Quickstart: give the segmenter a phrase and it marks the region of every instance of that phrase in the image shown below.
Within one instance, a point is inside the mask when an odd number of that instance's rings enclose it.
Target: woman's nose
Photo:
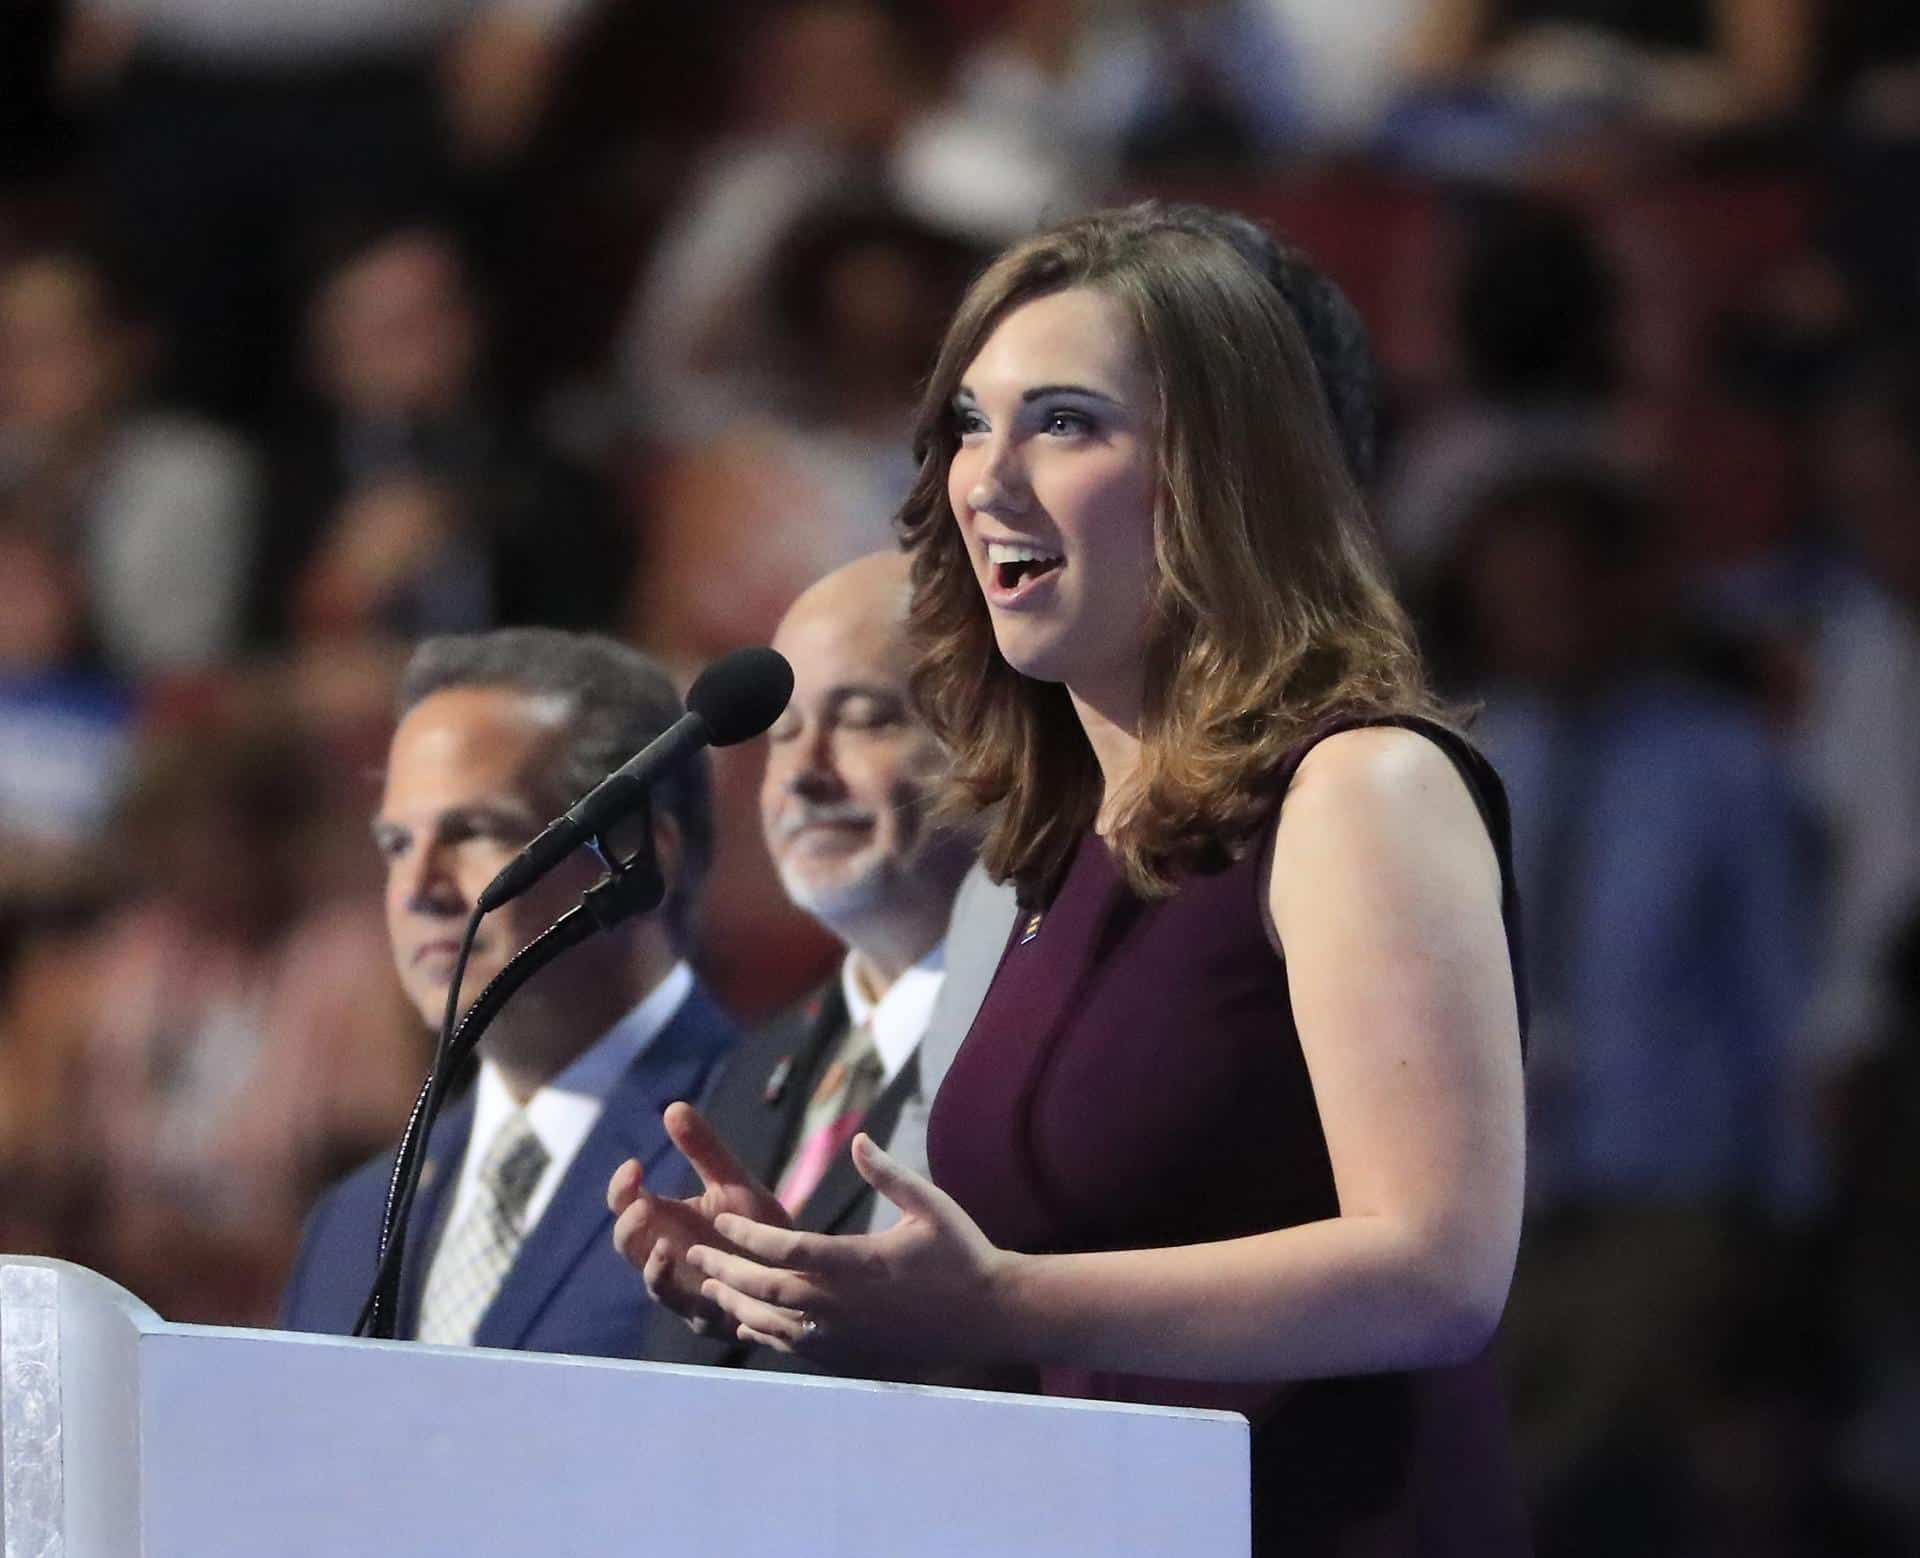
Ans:
[[[1030,495],[1023,471],[1014,452],[1005,444],[997,444],[986,451],[967,494],[968,506],[976,512],[1010,516],[1025,512],[1029,505]]]

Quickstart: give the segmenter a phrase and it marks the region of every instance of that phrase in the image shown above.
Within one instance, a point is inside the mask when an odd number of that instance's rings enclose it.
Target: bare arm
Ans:
[[[1311,755],[1288,799],[1275,844],[1269,903],[1286,956],[1293,1008],[1334,1170],[1339,1218],[1208,1247],[1037,1258],[1015,1267],[1008,1282],[1018,1326],[1038,1330],[1048,1354],[1085,1365],[1225,1378],[1298,1378],[1440,1363],[1473,1355],[1485,1344],[1503,1305],[1518,1241],[1523,1153],[1518,1037],[1494,856],[1472,801],[1445,756],[1422,738],[1397,730],[1363,730],[1332,738]]]
[[[1338,1218],[1221,1243],[1154,1250],[1025,1257],[993,1249],[948,1197],[860,1142],[855,1161],[907,1214],[889,1234],[840,1241],[722,1222],[722,1232],[753,1259],[699,1250],[692,1263],[713,1277],[706,1290],[759,1340],[805,1352],[919,1350],[945,1361],[1024,1361],[1218,1380],[1277,1380],[1436,1365],[1471,1357],[1484,1346],[1503,1306],[1519,1237],[1523,1136],[1518,1037],[1495,859],[1476,809],[1446,757],[1420,736],[1370,729],[1330,738],[1303,764],[1276,836],[1269,903],[1287,959],[1294,1009],[1334,1170]]]

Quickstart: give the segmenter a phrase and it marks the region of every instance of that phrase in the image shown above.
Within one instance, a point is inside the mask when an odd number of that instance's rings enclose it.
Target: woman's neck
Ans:
[[[1121,795],[1138,766],[1140,756],[1139,715],[1137,707],[1124,706],[1117,700],[1093,700],[1069,688],[1071,701],[1102,773],[1102,802],[1095,830],[1105,837],[1111,821],[1110,809],[1115,797]]]

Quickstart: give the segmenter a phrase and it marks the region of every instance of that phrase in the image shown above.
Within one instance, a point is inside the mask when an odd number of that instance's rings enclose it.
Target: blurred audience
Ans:
[[[1718,1409],[1724,1338],[1768,1295],[1767,1232],[1806,1214],[1817,1192],[1810,1116],[1792,1054],[1809,977],[1811,855],[1782,757],[1756,713],[1689,658],[1664,567],[1662,527],[1648,500],[1607,470],[1574,465],[1511,479],[1475,503],[1442,578],[1436,623],[1456,685],[1484,702],[1474,732],[1505,777],[1513,802],[1533,1015],[1528,1065],[1530,1230],[1508,1312],[1518,1430],[1538,1489],[1543,1551],[1565,1551],[1554,1533],[1601,1533],[1595,1551],[1684,1551],[1708,1529],[1713,1493],[1696,1456]]]
[[[787,0],[752,17],[735,60],[735,130],[701,156],[678,206],[669,213],[638,286],[621,349],[621,368],[636,420],[646,432],[665,437],[702,437],[736,416],[791,408],[797,390],[769,357],[766,343],[775,333],[769,307],[769,282],[781,245],[809,213],[883,187],[893,142],[928,87],[904,20],[877,0]]]
[[[907,205],[989,246],[1032,228],[1048,218],[1088,205],[1117,172],[1123,105],[1114,101],[1116,87],[1106,31],[1089,23],[1088,8],[1077,0],[1011,0],[984,35],[958,48],[943,97],[927,105],[903,130],[893,168],[898,194]]]
[[[1575,458],[1595,462],[1627,459],[1628,440],[1619,406],[1622,378],[1619,280],[1596,235],[1572,208],[1538,198],[1499,196],[1464,208],[1455,220],[1462,251],[1452,289],[1451,394],[1412,422],[1384,479],[1379,519],[1390,554],[1406,582],[1420,585],[1452,546],[1466,515],[1492,486],[1516,474]]]
[[[101,670],[88,654],[88,617],[83,581],[62,548],[0,498],[0,917],[26,913],[66,900],[84,885],[129,761],[134,700],[128,686]]]
[[[64,0],[14,0],[0,11],[0,189],[42,179],[57,171],[70,155],[55,102],[52,61],[63,24]]]
[[[1269,0],[1148,0],[1133,6],[1089,6],[1077,0],[1015,0],[995,30],[956,60],[947,97],[915,121],[903,137],[897,167],[900,193],[913,208],[993,245],[1092,201],[1117,175],[1169,169],[1255,168],[1284,152],[1301,136],[1301,72]]]
[[[1621,122],[1687,132],[1716,131],[1787,115],[1801,106],[1813,70],[1818,0],[1431,0],[1420,27],[1415,59],[1420,75],[1440,85],[1475,85],[1525,112],[1536,134],[1552,126]]]
[[[266,723],[193,719],[148,740],[124,801],[112,867],[120,899],[97,924],[43,938],[13,980],[5,1025],[18,1045],[39,1052],[32,1073],[43,1093],[14,1112],[11,1156],[40,1184],[62,1185],[89,1207],[95,1260],[168,1311],[205,1312],[190,1252],[223,1251],[234,1263],[221,1299],[257,1317],[269,1312],[298,1214],[329,1172],[384,1140],[403,1116],[426,1055],[396,996],[365,977],[385,957],[381,918],[361,900],[330,900],[311,894],[310,852],[336,845],[309,782],[312,750]]]
[[[130,673],[201,668],[226,660],[238,646],[246,581],[255,546],[257,474],[252,456],[235,438],[198,419],[156,408],[143,398],[148,336],[106,267],[77,251],[50,250],[26,255],[0,268],[0,488],[10,489],[13,509],[32,512],[48,539],[69,552],[83,584],[88,636],[111,666]]]
[[[768,322],[760,350],[795,388],[791,408],[734,416],[655,452],[648,473],[649,546],[630,626],[635,637],[676,661],[694,664],[741,642],[768,638],[790,600],[813,580],[888,541],[888,520],[915,475],[904,410],[978,256],[974,249],[881,203],[825,207],[800,222],[774,255],[766,290]]]
[[[445,190],[458,171],[488,171],[518,154],[540,116],[565,34],[586,0],[88,0],[72,3],[59,67],[73,99],[107,98],[103,152],[114,206],[125,229],[139,233],[144,275],[170,330],[170,386],[210,411],[256,423],[286,389],[297,253],[313,212],[380,199],[418,200]]]
[[[1363,6],[1344,0],[1264,0],[1291,64],[1288,80],[1295,138],[1309,149],[1335,152],[1365,150],[1376,138],[1391,108],[1407,90],[1413,65],[1412,41],[1430,0],[1375,0]]]
[[[1256,169],[1284,152],[1300,134],[1298,69],[1270,7],[1262,0],[1146,0],[1128,28],[1114,30],[1093,65],[1118,131],[1122,166],[1131,172],[1198,167],[1234,170]]]
[[[255,581],[255,613],[266,636],[409,635],[533,622],[589,628],[615,616],[633,565],[634,540],[602,478],[560,456],[491,393],[485,370],[486,325],[456,238],[442,227],[423,222],[363,229],[345,236],[317,282],[308,315],[314,408],[283,438],[276,464],[272,528]]]
[[[1827,87],[1834,93],[1846,122],[1856,131],[1876,139],[1920,141],[1920,12],[1906,0],[1847,0],[1826,7],[1822,59]]]
[[[1832,1476],[1859,1506],[1846,1531],[1848,1551],[1863,1554],[1909,1553],[1920,1547],[1920,1243],[1912,1236],[1920,1221],[1920,910],[1915,910],[1889,943],[1885,969],[1890,997],[1878,1043],[1849,1069],[1837,1094],[1831,1122],[1838,1208],[1825,1288],[1830,1334],[1838,1338],[1846,1364],[1839,1387],[1827,1386],[1838,1405]]]
[[[1680,619],[1659,516],[1646,496],[1608,470],[1572,465],[1510,480],[1478,503],[1439,584],[1435,629],[1454,684],[1483,704],[1474,729],[1501,767],[1516,801],[1516,857],[1526,900],[1537,1025],[1529,1079],[1535,1105],[1529,1189],[1541,1207],[1642,1200],[1797,1212],[1817,1190],[1791,1085],[1790,1045],[1806,999],[1811,929],[1808,832],[1780,750],[1721,660],[1703,652]]]
[[[1809,1026],[1810,1044],[1824,1056],[1845,1056],[1887,1032],[1893,1004],[1885,973],[1893,936],[1920,904],[1920,359],[1910,350],[1883,350],[1862,363],[1825,410],[1817,443],[1820,514],[1842,556],[1818,603],[1801,740],[1804,772],[1828,830],[1831,867],[1822,978]]]

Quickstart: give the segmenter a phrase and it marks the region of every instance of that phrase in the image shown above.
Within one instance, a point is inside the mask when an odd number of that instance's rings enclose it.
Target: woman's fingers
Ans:
[[[719,1279],[708,1279],[702,1286],[702,1296],[727,1315],[736,1324],[740,1338],[787,1352],[795,1351],[812,1336],[806,1316],[797,1310],[771,1304],[740,1292]]]
[[[855,1136],[850,1148],[856,1168],[873,1188],[906,1214],[937,1222],[946,1222],[954,1203],[928,1179],[906,1168],[888,1154],[863,1131]]]
[[[648,1258],[657,1240],[652,1198],[643,1194],[629,1203],[617,1214],[612,1236],[614,1247],[631,1264],[641,1266]]]
[[[714,1219],[714,1230],[737,1249],[768,1265],[826,1277],[844,1277],[863,1271],[869,1267],[871,1239],[864,1235],[824,1235],[771,1226],[731,1213],[722,1213]]]
[[[629,1207],[641,1190],[643,1179],[642,1165],[635,1159],[628,1159],[615,1170],[609,1182],[607,1193],[608,1209],[617,1217]]]
[[[798,1312],[819,1304],[821,1295],[815,1286],[794,1272],[762,1265],[754,1261],[707,1246],[696,1246],[685,1253],[685,1264],[707,1277],[717,1279],[743,1295]]]
[[[726,1317],[700,1296],[700,1284],[705,1280],[701,1273],[689,1269],[662,1243],[655,1246],[642,1274],[648,1292],[656,1302],[681,1318],[696,1334],[705,1335],[726,1322]]]
[[[672,1302],[673,1296],[668,1285],[672,1270],[672,1259],[664,1245],[657,1243],[647,1256],[641,1271],[643,1282],[651,1298],[660,1303],[675,1307]]]
[[[668,1106],[662,1118],[669,1137],[698,1173],[704,1188],[710,1191],[731,1186],[756,1186],[758,1182],[699,1111],[686,1102],[677,1102]]]

